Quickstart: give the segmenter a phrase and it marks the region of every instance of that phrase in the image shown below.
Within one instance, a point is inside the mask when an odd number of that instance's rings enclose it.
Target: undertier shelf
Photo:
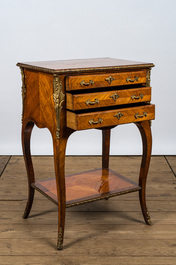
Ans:
[[[67,176],[65,177],[66,183],[66,207],[70,207],[94,201],[124,194],[136,191],[138,191],[142,188],[134,182],[119,174],[109,169],[98,169],[96,170],[89,171]],[[45,196],[52,201],[57,205],[58,205],[56,185],[56,181],[54,177],[54,179],[43,180],[34,182],[31,186],[40,192]]]

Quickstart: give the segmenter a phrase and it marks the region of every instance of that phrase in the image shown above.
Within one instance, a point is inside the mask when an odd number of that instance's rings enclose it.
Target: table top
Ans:
[[[84,72],[88,71],[88,72],[108,70],[122,69],[135,69],[155,67],[153,63],[140,62],[125,60],[106,57],[106,58],[83,59],[61,60],[52,61],[30,62],[25,62],[17,63],[17,66],[30,69],[51,73],[73,73]]]

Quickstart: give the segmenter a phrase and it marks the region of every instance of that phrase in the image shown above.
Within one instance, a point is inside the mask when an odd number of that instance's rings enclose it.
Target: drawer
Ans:
[[[67,76],[66,79],[66,89],[67,91],[84,89],[90,89],[102,87],[108,87],[125,85],[138,84],[146,83],[146,78],[147,70],[141,70],[139,71],[133,71],[123,72],[104,74],[89,75],[71,76]]]
[[[120,124],[124,124],[128,123],[137,122],[145,120],[151,120],[155,118],[155,105],[149,104],[144,104],[146,105],[138,106],[132,106],[124,108],[119,108],[111,110],[104,111],[100,111],[84,113],[76,113],[69,111],[67,111],[67,127],[71,128],[75,130],[82,130],[87,129],[104,127],[117,125]]]
[[[73,111],[77,110],[95,108],[108,106],[112,106],[125,104],[141,102],[151,101],[151,88],[149,87],[144,87],[140,88],[131,89],[119,90],[111,91],[92,93],[76,94],[66,93],[67,100],[66,101],[66,108]]]

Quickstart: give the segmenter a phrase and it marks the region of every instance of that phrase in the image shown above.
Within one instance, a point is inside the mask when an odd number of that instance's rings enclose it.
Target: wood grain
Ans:
[[[76,110],[87,109],[103,107],[120,105],[125,104],[137,103],[142,102],[147,102],[151,101],[151,88],[145,87],[141,88],[130,89],[116,90],[110,91],[95,93],[74,94],[66,93],[67,100],[66,105],[67,109],[75,111]],[[118,97],[115,101],[113,98],[114,95],[117,95]],[[97,101],[98,99],[98,103],[92,104]],[[137,99],[133,99],[133,96],[137,97],[135,98]],[[87,101],[91,101],[88,104]],[[142,97],[139,96],[142,95]]]
[[[10,156],[0,156],[0,178],[2,174],[10,159]]]
[[[167,159],[168,164],[170,167],[176,178],[176,157],[174,156],[166,156],[166,161]]]
[[[67,175],[65,179],[66,191],[66,207],[83,203],[86,201],[97,200],[101,198],[110,197],[116,194],[116,195],[135,191],[140,190],[140,187],[136,184],[119,174],[111,170],[103,169],[99,169],[68,176]],[[55,179],[39,181],[32,183],[32,187],[39,189],[43,194],[45,194],[54,200],[56,205],[58,203],[57,192]]]
[[[139,190],[139,195],[140,203],[142,211],[146,224],[150,225],[152,224],[148,210],[146,203],[146,185],[148,172],[150,163],[152,147],[152,136],[150,122],[148,121],[144,121],[146,122],[142,122],[136,123],[136,124],[141,134],[142,141],[143,145],[143,152],[140,170],[139,179],[139,185],[141,188],[140,192]]]
[[[56,129],[56,118],[53,97],[53,75],[44,73],[41,73],[25,69],[24,71],[25,75],[25,81],[26,91],[24,103],[24,115],[23,120],[25,125],[28,122],[32,122],[36,124],[39,128],[42,128],[47,127],[50,131],[50,132],[54,134]]]
[[[90,257],[91,256],[83,255],[75,256],[69,257],[71,256],[64,257],[66,256],[60,256],[58,257],[57,255],[53,256],[53,255],[48,256],[44,255],[38,256],[30,256],[30,262],[29,260],[27,264],[26,262],[26,256],[8,256],[8,260],[6,256],[2,256],[1,260],[1,264],[4,265],[11,265],[12,263],[15,265],[24,265],[30,264],[41,265],[48,265],[52,260],[52,264],[79,265],[83,264],[86,265],[90,265],[94,264],[99,265],[106,265],[117,264],[117,262],[122,265],[126,265],[128,261],[128,265],[142,265],[140,264],[146,265],[150,264],[151,265],[174,265],[175,263],[175,257],[151,257],[150,254],[147,258],[146,256],[142,257],[133,257],[129,259],[127,256],[118,256],[120,257],[109,255],[111,256],[105,256],[101,254],[99,258],[96,254],[96,257],[95,255]],[[85,262],[85,258],[86,256],[86,260]]]
[[[125,69],[137,69],[154,67],[154,63],[139,62],[126,60],[111,58],[96,58],[94,59],[85,59],[63,60],[51,61],[37,62],[17,63],[17,66],[23,67],[27,69],[31,69],[45,72],[54,73],[78,73],[82,72],[101,71]]]
[[[164,200],[168,202],[173,199],[173,195],[176,196],[175,191],[175,177],[169,167],[164,157],[156,156],[151,158],[151,165],[149,171],[148,182],[147,197],[151,199],[157,198],[157,200],[161,201],[161,207]],[[11,158],[9,165],[6,169],[1,178],[0,193],[0,198],[1,202],[5,197],[8,200],[27,200],[27,189],[26,172],[25,167],[24,160],[22,156],[16,156]],[[123,175],[136,182],[138,181],[139,167],[141,160],[141,156],[131,156],[125,157],[115,156],[111,156],[110,159],[109,165],[111,169]],[[102,160],[101,156],[95,156],[91,157],[83,156],[73,156],[75,157],[68,156],[66,159],[66,174],[69,175],[74,174],[92,169],[100,168],[102,164]],[[33,156],[32,158],[35,170],[36,180],[41,180],[49,178],[54,178],[54,166],[53,157],[44,156],[42,157]],[[123,196],[122,200],[126,200],[125,199],[138,201],[138,197],[137,194],[130,194]],[[36,193],[36,200],[44,198],[40,194]],[[167,175],[166,180],[161,176]],[[7,191],[7,185],[10,185],[11,189],[10,187]],[[50,200],[49,203],[50,207],[52,207]],[[119,196],[117,200],[121,200]],[[115,199],[112,198],[111,201]],[[18,182],[16,181],[18,178]],[[35,205],[35,199],[34,202]]]
[[[111,129],[103,129],[102,132],[102,168],[105,169],[103,168],[108,169],[109,167],[109,161],[110,147],[110,143]]]
[[[147,194],[148,205],[154,225],[149,227],[145,225],[142,219],[138,198],[136,193],[115,197],[106,201],[105,200],[67,209],[65,240],[65,247],[62,252],[58,252],[55,247],[57,232],[57,207],[38,193],[36,193],[36,199],[33,205],[31,217],[26,220],[22,219],[22,215],[26,201],[27,187],[25,178],[26,174],[23,157],[17,157],[13,156],[10,161],[0,180],[0,250],[0,264],[4,265],[19,264],[17,265],[61,264],[86,264],[109,265],[113,264],[146,265],[150,264],[155,265],[175,265],[176,256],[175,249],[176,214],[175,201],[176,197],[174,181],[175,177],[163,156],[152,156],[148,179]],[[119,157],[110,156],[110,167],[114,170],[128,176],[135,181],[139,172],[139,164],[142,157],[138,156]],[[91,166],[96,168],[98,163],[101,167],[101,157],[66,157],[66,170],[67,174],[74,174],[79,170],[81,171],[88,170]],[[36,178],[41,179],[54,173],[53,157],[38,157],[34,156],[33,161],[36,171]]]
[[[78,90],[83,90],[96,88],[107,87],[119,86],[124,85],[139,84],[146,83],[146,76],[147,72],[148,71],[145,70],[141,71],[132,71],[116,73],[96,74],[92,75],[70,76],[66,77],[66,89],[67,91]],[[109,83],[106,79],[111,77],[114,80]],[[128,77],[129,78],[134,81],[133,82],[127,81]]]
[[[105,205],[104,200],[92,202],[91,204],[86,204],[80,205],[76,207],[71,207],[66,209],[67,212],[120,212],[134,212],[134,214],[140,211],[140,206],[138,202],[138,193],[130,193],[123,196],[118,196],[118,198],[112,197]],[[174,202],[175,198],[173,195],[168,198],[164,200],[165,196],[161,194],[162,198],[156,195],[155,197],[147,193],[147,197],[150,211],[155,213],[160,213],[157,215],[155,215],[155,221],[159,216],[161,211],[171,213],[168,216],[168,220],[172,220],[172,212],[175,211],[175,207]],[[5,216],[8,217],[8,214],[14,212],[14,207],[17,214],[17,217],[21,219],[21,214],[27,199],[20,198],[13,200],[13,204],[10,200],[3,201],[1,200],[0,206],[0,210],[4,218],[1,218],[1,224],[5,224]],[[42,216],[42,214],[45,219],[45,215],[50,212],[51,213],[57,212],[57,206],[53,204],[39,193],[36,193],[37,202],[34,200],[32,211],[32,216],[35,215]],[[162,223],[164,225],[164,219]],[[42,213],[40,212],[42,208]],[[8,208],[8,213],[7,211]],[[138,224],[133,224],[136,225]]]
[[[142,256],[148,257],[152,252],[152,256],[174,257],[176,256],[175,239],[163,240],[157,240],[149,239],[144,241],[140,239],[131,240],[127,239],[119,239],[117,234],[111,237],[111,244],[107,244],[110,243],[104,241],[106,237],[102,234],[99,238],[96,231],[92,231],[88,240],[86,234],[86,230],[83,234],[75,232],[72,235],[73,238],[78,237],[77,241],[73,240],[65,246],[65,252],[59,256],[63,256],[67,254],[70,258],[74,251],[76,250],[78,256],[94,256],[98,257],[97,253],[102,253],[102,248],[101,243],[104,242],[104,246],[106,250],[104,250],[103,256],[109,255],[113,255],[114,257],[125,256],[129,256],[133,257],[140,256],[142,251]],[[15,239],[11,238],[10,243],[8,239],[4,239],[0,240],[1,255],[4,256],[12,255],[31,256],[36,252],[36,247],[30,239]],[[36,239],[36,243],[39,249],[38,251],[39,255],[53,256],[58,255],[58,251],[53,248],[55,238],[51,239],[44,238],[46,239]],[[88,248],[83,245],[87,245],[89,239],[90,240],[92,247],[88,249]],[[156,244],[154,245],[158,247],[152,247],[154,242]],[[116,247],[112,249],[112,245],[116,245]],[[110,236],[113,234],[111,232]]]
[[[29,215],[32,207],[34,196],[34,190],[36,189],[56,203],[58,207],[58,225],[57,248],[62,250],[65,225],[65,210],[67,206],[100,198],[106,198],[108,193],[111,197],[126,192],[137,191],[142,187],[142,201],[141,205],[145,220],[148,213],[145,202],[145,186],[150,156],[149,140],[149,124],[148,120],[154,119],[154,105],[150,105],[145,101],[150,98],[151,90],[147,92],[148,97],[144,97],[145,102],[138,105],[129,104],[120,108],[99,109],[92,113],[85,110],[81,113],[74,113],[66,111],[66,105],[67,97],[65,97],[66,90],[78,90],[83,93],[86,88],[95,88],[99,91],[100,88],[104,87],[108,90],[109,87],[115,86],[121,88],[134,88],[138,89],[140,84],[142,90],[147,90],[146,86],[150,86],[150,68],[154,66],[153,64],[140,63],[106,58],[100,59],[93,59],[86,61],[61,61],[23,64],[21,63],[16,64],[21,67],[22,79],[23,116],[22,123],[22,144],[28,180],[28,199],[24,215],[25,220]],[[109,163],[110,129],[117,125],[132,122],[138,122],[142,132],[144,151],[139,180],[139,186],[129,186],[129,182],[123,183],[124,179],[115,173],[108,175],[107,167]],[[65,181],[65,157],[67,141],[70,135],[76,130],[99,128],[103,127],[103,156],[102,160],[103,170],[96,174],[91,175],[90,172],[80,179],[80,174],[69,178],[69,181]],[[52,181],[36,182],[35,177],[30,145],[31,139],[31,134],[34,124],[40,128],[47,128],[51,133],[53,144],[55,178]],[[125,96],[129,102],[130,93],[140,91],[136,90],[131,92],[123,91],[129,95]],[[74,100],[68,97],[68,104]],[[132,96],[136,97],[136,93]],[[147,159],[143,157],[146,155]]]
[[[75,130],[81,130],[88,129],[105,127],[110,126],[115,126],[120,124],[124,124],[143,121],[147,120],[151,120],[155,118],[155,106],[151,104],[151,105],[138,106],[138,107],[134,106],[133,108],[125,107],[127,108],[121,108],[110,110],[104,111],[100,111],[84,113],[78,114],[80,113],[75,113],[68,111],[67,112],[67,127],[68,127]],[[115,115],[120,112],[123,115],[118,119]],[[135,118],[136,113],[137,114],[142,115],[141,117]],[[148,116],[143,116],[144,112],[146,112]],[[90,122],[92,119],[94,123],[90,124]],[[97,122],[100,121],[100,118],[102,122]]]

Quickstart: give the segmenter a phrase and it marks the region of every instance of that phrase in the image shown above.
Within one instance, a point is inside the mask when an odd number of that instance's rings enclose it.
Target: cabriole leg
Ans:
[[[149,166],[151,157],[152,143],[152,137],[151,130],[150,121],[144,121],[136,123],[135,123],[139,130],[141,134],[143,145],[143,152],[141,165],[139,177],[139,185],[141,188],[140,192],[139,190],[139,195],[140,203],[142,211],[146,224],[150,225],[152,224],[151,221],[150,217],[146,204],[146,183]]]
[[[30,148],[30,141],[32,130],[34,126],[34,124],[33,122],[29,122],[27,123],[23,123],[22,128],[22,142],[23,154],[25,162],[27,172],[28,182],[28,199],[24,213],[23,218],[25,219],[29,216],[33,202],[34,196],[34,191],[35,191],[33,187],[31,187],[31,182],[32,184],[35,180],[33,167],[31,155]]]
[[[62,250],[63,244],[64,234],[65,218],[66,202],[66,198],[65,177],[65,156],[66,146],[68,138],[71,133],[70,131],[66,131],[63,135],[60,135],[59,140],[54,136],[53,137],[54,158],[55,172],[56,182],[58,201],[58,235],[57,248],[58,250]]]

